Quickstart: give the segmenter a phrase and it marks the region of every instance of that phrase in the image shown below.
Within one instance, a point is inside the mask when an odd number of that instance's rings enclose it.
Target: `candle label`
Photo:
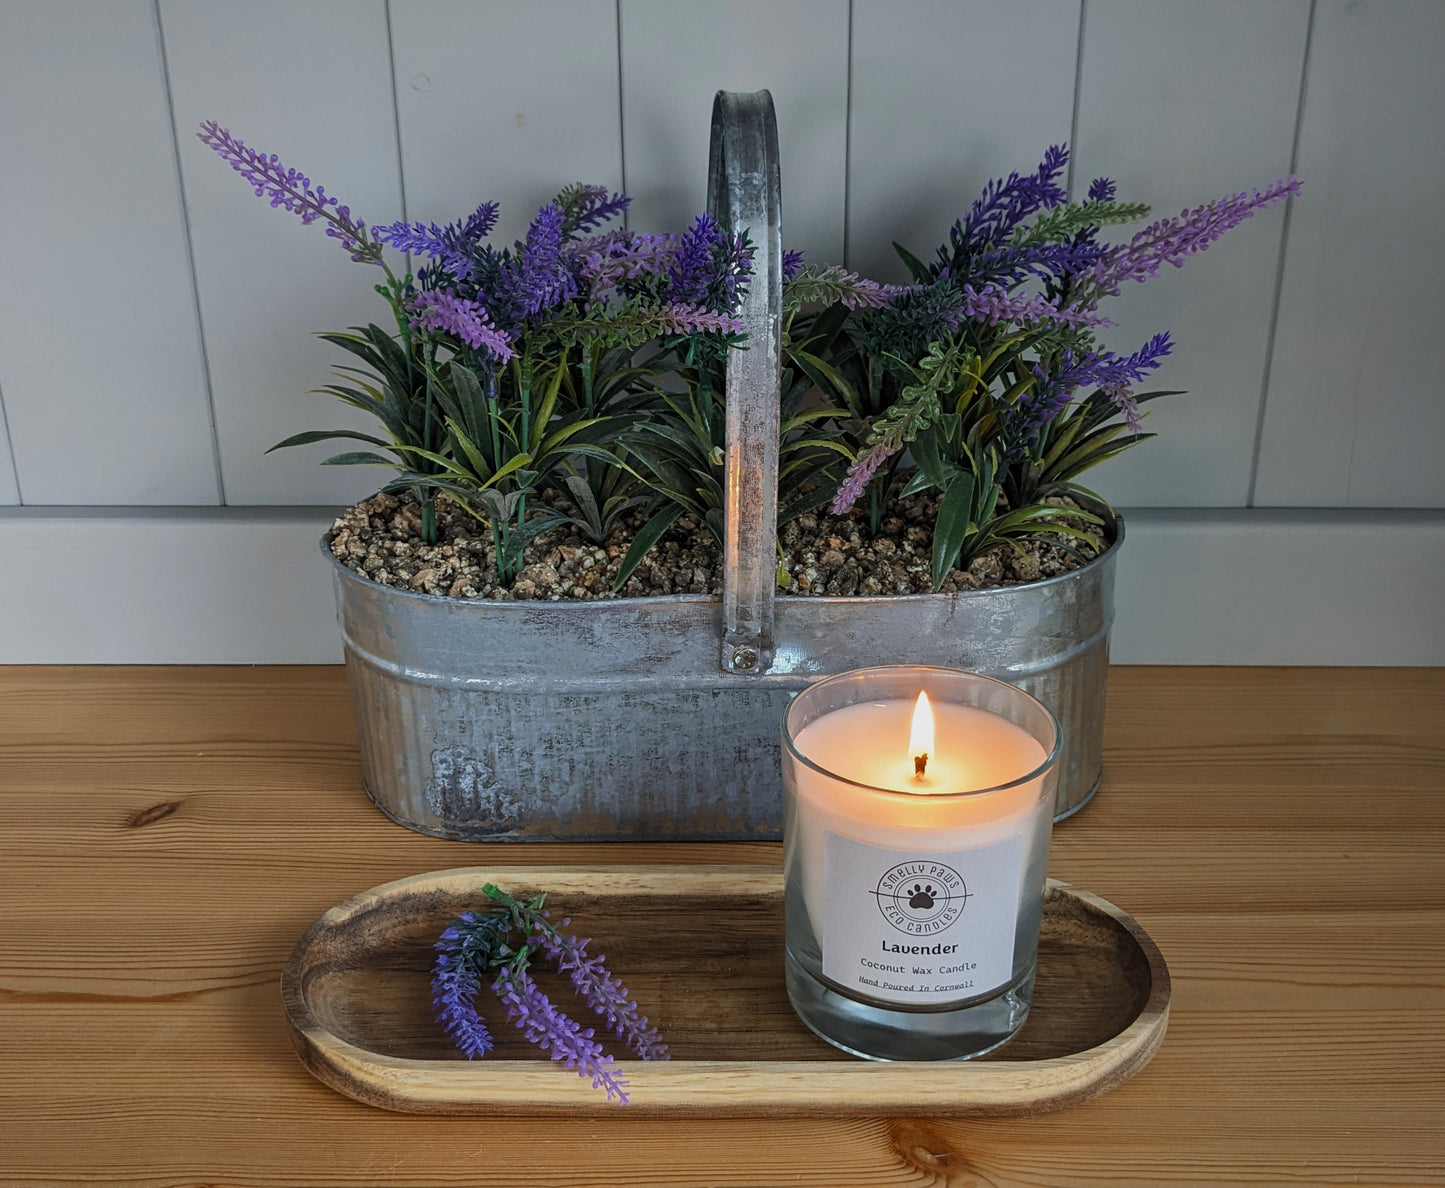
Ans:
[[[972,850],[931,853],[901,852],[826,832],[824,854],[826,897],[820,936],[823,976],[857,995],[894,1003],[916,1005],[943,1004],[982,996],[1012,981],[1014,940],[1019,910],[1023,845],[1021,835]]]

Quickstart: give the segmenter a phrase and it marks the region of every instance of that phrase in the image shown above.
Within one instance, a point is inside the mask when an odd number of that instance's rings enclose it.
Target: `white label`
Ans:
[[[941,1004],[981,996],[1011,981],[1021,882],[1022,836],[971,850],[931,853],[903,852],[867,844],[827,831],[824,849],[825,902],[821,915],[822,974],[837,985],[860,996],[903,1004]]]

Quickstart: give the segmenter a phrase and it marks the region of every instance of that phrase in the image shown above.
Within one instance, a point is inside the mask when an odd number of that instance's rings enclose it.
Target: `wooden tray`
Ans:
[[[438,871],[382,885],[326,911],[299,941],[282,975],[282,992],[297,1052],[305,1066],[322,1082],[362,1102],[391,1110],[441,1114],[593,1114],[625,1109],[630,1113],[743,1115],[808,1114],[1002,1115],[1041,1112],[1087,1100],[1134,1076],[1149,1061],[1166,1032],[1170,992],[1168,969],[1153,940],[1128,915],[1094,895],[1051,880],[1043,919],[1036,994],[1030,1018],[1018,1036],[993,1056],[972,1062],[873,1063],[856,1060],[826,1045],[797,1021],[783,987],[782,873],[774,866],[507,867]],[[433,942],[451,917],[487,902],[480,888],[491,880],[518,896],[545,888],[556,916],[568,915],[629,988],[672,1048],[671,1062],[626,1061],[619,1044],[609,1044],[628,1083],[631,1105],[619,1107],[575,1073],[544,1058],[481,996],[498,1047],[482,1061],[465,1061],[452,1049],[432,1015],[429,978]],[[575,1018],[598,1021],[565,984],[537,978]]]

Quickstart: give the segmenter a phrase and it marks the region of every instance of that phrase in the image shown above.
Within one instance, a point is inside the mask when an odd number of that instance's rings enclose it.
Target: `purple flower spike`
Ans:
[[[804,251],[796,249],[784,249],[781,267],[783,278],[786,282],[794,279],[804,262]]]
[[[889,457],[898,451],[886,443],[880,443],[861,454],[852,464],[830,506],[833,515],[845,515],[860,498],[878,470]]]
[[[1187,258],[1204,250],[1257,211],[1298,193],[1303,183],[1297,178],[1291,177],[1274,183],[1263,191],[1243,192],[1182,212],[1177,218],[1160,220],[1140,231],[1128,243],[1108,250],[1096,264],[1094,282],[1101,294],[1118,295],[1123,284],[1130,281],[1141,282],[1157,275],[1163,263],[1181,268]]]
[[[644,1060],[660,1061],[669,1060],[669,1053],[657,1030],[651,1026],[620,980],[608,971],[601,955],[593,956],[586,952],[591,940],[558,934],[544,934],[532,940],[556,963],[560,972],[568,974],[575,989],[606,1022],[609,1028]]]
[[[1114,200],[1116,195],[1116,185],[1114,181],[1106,177],[1100,177],[1092,181],[1087,191],[1087,197],[1089,201],[1098,202],[1109,202]]]
[[[432,290],[417,294],[408,301],[407,308],[413,315],[412,327],[427,331],[439,329],[451,334],[475,349],[489,351],[499,362],[506,362],[517,356],[509,337],[492,324],[484,307],[478,303],[442,290]]]
[[[540,209],[530,226],[518,260],[505,278],[503,288],[506,298],[517,306],[524,316],[533,316],[577,295],[576,280],[563,259],[562,251],[565,240],[563,211],[556,205],[550,204]]]
[[[619,193],[611,193],[603,186],[578,184],[567,188],[558,197],[563,207],[568,236],[593,230],[612,219],[625,213],[632,201],[629,196]]]
[[[1025,432],[1036,430],[1050,421],[1067,406],[1080,386],[1092,385],[1104,390],[1128,419],[1131,406],[1137,421],[1137,405],[1133,404],[1130,389],[1148,373],[1158,368],[1173,346],[1168,333],[1159,333],[1132,355],[1121,357],[1108,350],[1091,352],[1078,358],[1066,349],[1051,372],[1036,364],[1033,371],[1037,381],[1033,391],[1020,398],[1013,414],[1016,427]]]
[[[624,1080],[613,1071],[613,1058],[605,1054],[592,1029],[585,1029],[556,1008],[525,971],[504,966],[498,974],[493,986],[508,1016],[530,1041],[549,1053],[553,1060],[561,1061],[584,1077],[590,1077],[594,1088],[604,1088],[609,1099],[615,1098],[622,1104],[628,1104]]]
[[[1095,327],[1113,325],[1112,321],[1091,306],[1067,307],[1036,294],[1011,295],[992,284],[977,292],[970,284],[962,287],[963,309],[971,320],[991,325],[1012,322],[1027,326],[1048,324]]]
[[[381,263],[380,242],[368,235],[366,224],[352,217],[350,210],[300,172],[285,166],[275,154],[268,155],[251,148],[212,119],[202,123],[198,138],[225,161],[252,186],[257,197],[269,197],[272,208],[282,208],[300,216],[302,223],[309,224],[321,219],[328,223],[327,235],[338,240],[356,262]]]
[[[469,1059],[480,1058],[493,1049],[493,1040],[475,1005],[480,988],[480,980],[477,974],[458,954],[443,952],[437,957],[432,982],[434,1007],[437,1017],[456,1046]],[[444,934],[443,943],[448,939]]]
[[[658,308],[655,313],[661,333],[676,335],[704,332],[741,333],[745,328],[740,319],[732,315],[719,313],[682,302],[674,302]]]
[[[1068,200],[1067,193],[1056,181],[1069,160],[1069,151],[1066,145],[1056,145],[1049,148],[1037,171],[1025,177],[1013,172],[1007,179],[990,181],[966,215],[955,224],[950,236],[955,254],[974,252],[986,245],[1000,243],[1022,222],[1042,209],[1060,205]]]

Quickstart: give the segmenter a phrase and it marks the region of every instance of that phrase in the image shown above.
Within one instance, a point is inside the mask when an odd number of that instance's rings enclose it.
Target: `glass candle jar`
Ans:
[[[829,1043],[861,1057],[883,1060],[959,1060],[981,1055],[1010,1039],[1024,1023],[1031,1002],[1060,748],[1059,723],[1044,705],[1013,685],[979,674],[920,665],[862,669],[821,680],[798,694],[783,715],[787,987],[793,1007],[805,1024]]]

